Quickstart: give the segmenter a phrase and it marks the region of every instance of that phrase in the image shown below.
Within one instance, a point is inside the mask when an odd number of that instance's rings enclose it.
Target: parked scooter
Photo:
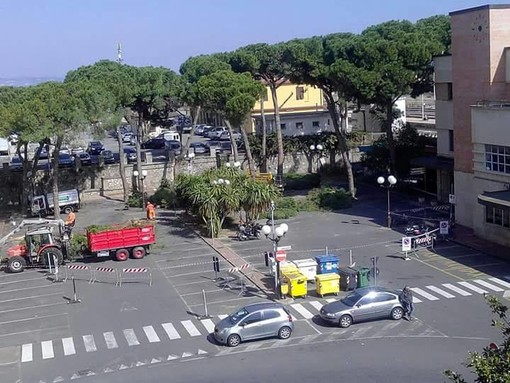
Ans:
[[[409,236],[415,236],[427,233],[427,232],[431,230],[424,224],[411,224],[405,228],[405,234]]]
[[[251,223],[244,224],[240,224],[238,230],[237,235],[238,239],[242,241],[250,239],[261,239],[262,237],[261,228],[262,230],[262,225],[259,224],[255,222],[249,222]]]

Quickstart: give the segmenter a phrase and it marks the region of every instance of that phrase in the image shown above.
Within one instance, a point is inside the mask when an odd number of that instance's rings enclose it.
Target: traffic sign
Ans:
[[[275,258],[277,262],[281,262],[286,260],[286,252],[283,250],[277,250],[275,257]]]
[[[411,251],[411,238],[409,237],[402,237],[402,251]]]
[[[443,235],[447,235],[449,231],[449,222],[447,221],[440,221],[440,234]]]
[[[283,246],[277,247],[277,251],[281,250],[286,251],[288,251],[292,249],[291,245],[287,245],[289,246]]]

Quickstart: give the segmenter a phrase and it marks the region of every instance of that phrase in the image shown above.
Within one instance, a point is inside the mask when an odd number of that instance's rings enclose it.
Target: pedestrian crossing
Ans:
[[[187,338],[205,337],[214,331],[214,323],[228,316],[223,314],[207,319],[188,319],[173,323],[167,322],[156,325],[147,325],[140,328],[130,328],[114,331],[107,331],[100,334],[89,334],[78,337],[68,337],[56,340],[45,340],[39,343],[29,343],[21,345],[21,363],[29,363],[38,359],[49,360],[62,356],[67,357],[75,355],[80,352],[93,353],[102,350],[111,350],[126,347],[134,347],[144,344],[159,343]],[[414,303],[420,303],[424,301],[438,301],[442,299],[452,299],[458,297],[467,297],[478,294],[493,293],[500,293],[510,288],[510,283],[500,278],[492,277],[485,280],[479,279],[418,287],[412,287]],[[335,301],[337,297],[323,299],[307,300],[300,303],[290,302],[288,307],[293,319],[297,321],[302,320],[310,320],[316,316],[324,304]]]

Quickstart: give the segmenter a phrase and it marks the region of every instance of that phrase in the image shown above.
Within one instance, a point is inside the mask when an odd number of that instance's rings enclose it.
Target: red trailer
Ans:
[[[141,225],[137,226],[108,229],[104,231],[96,232],[89,230],[87,232],[88,251],[94,256],[99,257],[107,257],[112,256],[119,261],[124,261],[128,259],[130,254],[134,259],[140,259],[150,252],[150,245],[155,244],[155,226],[151,224]]]

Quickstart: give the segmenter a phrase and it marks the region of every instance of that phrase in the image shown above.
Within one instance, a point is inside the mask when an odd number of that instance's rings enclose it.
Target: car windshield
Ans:
[[[342,303],[346,305],[351,307],[355,305],[362,297],[359,293],[355,292],[353,292],[341,300]]]
[[[243,308],[235,313],[231,314],[229,317],[230,320],[232,324],[236,324],[246,316],[249,314],[247,310]]]

